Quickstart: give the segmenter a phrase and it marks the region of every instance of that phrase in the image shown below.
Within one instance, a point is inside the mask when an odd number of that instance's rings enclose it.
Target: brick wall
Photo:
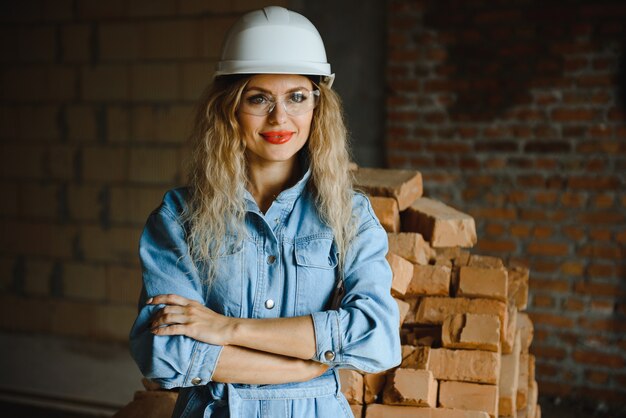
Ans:
[[[626,45],[626,4],[622,1],[544,1],[490,2],[447,0],[393,0],[388,2],[387,124],[386,145],[388,166],[395,168],[417,168],[424,174],[425,192],[475,216],[479,232],[478,252],[523,262],[531,268],[531,298],[529,311],[537,329],[532,349],[536,356],[540,392],[621,400],[626,392],[626,131],[624,110],[619,104],[617,81],[625,78]]]
[[[218,1],[172,0],[28,0],[16,2],[2,2],[0,14],[0,180],[4,195],[0,202],[0,330],[94,338],[104,341],[125,341],[134,317],[141,281],[136,249],[140,233],[148,214],[159,202],[165,190],[184,182],[185,143],[195,101],[211,76],[225,30],[242,12],[264,6],[268,2],[257,0]]]

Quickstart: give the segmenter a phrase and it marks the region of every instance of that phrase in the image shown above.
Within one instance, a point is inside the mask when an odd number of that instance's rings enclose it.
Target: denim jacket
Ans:
[[[400,363],[399,321],[398,306],[390,294],[392,273],[385,257],[387,250],[387,236],[373,212],[368,199],[357,192],[353,198],[353,215],[357,221],[357,232],[347,251],[344,269],[345,295],[338,310],[326,310],[336,281],[338,258],[332,231],[318,216],[313,196],[307,187],[310,169],[297,184],[281,193],[264,215],[247,192],[246,237],[242,242],[227,236],[213,285],[208,290],[201,277],[206,267],[193,265],[186,240],[186,227],[180,219],[188,198],[188,189],[182,188],[167,192],[161,205],[150,215],[140,240],[139,252],[143,275],[143,288],[139,303],[139,312],[130,334],[131,353],[144,375],[166,388],[181,388],[174,417],[258,416],[299,417],[352,416],[340,391],[336,369],[347,368],[375,374]],[[231,317],[268,318],[311,315],[314,324],[316,353],[313,359],[331,367],[324,375],[308,382],[279,385],[235,385],[213,382],[211,378],[223,347],[200,342],[185,336],[154,336],[149,329],[150,319],[159,307],[145,304],[147,298],[166,293],[174,293],[203,303],[215,311]]]

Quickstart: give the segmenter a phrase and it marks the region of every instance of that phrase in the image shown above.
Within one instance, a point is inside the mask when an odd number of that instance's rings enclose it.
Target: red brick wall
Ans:
[[[125,341],[135,316],[141,276],[137,258],[138,237],[149,212],[159,204],[165,190],[182,183],[186,139],[195,101],[211,78],[225,30],[242,12],[264,6],[268,2],[257,0],[218,1],[172,0],[29,0],[3,2],[0,8],[0,181],[4,195],[0,202],[0,331],[18,331]]]
[[[531,298],[529,310],[537,328],[532,349],[537,356],[537,370],[541,393],[580,394],[591,397],[619,399],[626,394],[626,137],[626,117],[619,103],[617,83],[620,54],[626,54],[626,4],[622,1],[539,1],[493,2],[450,0],[425,1],[393,0],[388,2],[387,124],[386,145],[388,166],[420,169],[425,179],[425,192],[475,216],[479,231],[479,244],[473,251],[525,262],[531,267]],[[625,78],[626,65],[622,62],[621,81]]]

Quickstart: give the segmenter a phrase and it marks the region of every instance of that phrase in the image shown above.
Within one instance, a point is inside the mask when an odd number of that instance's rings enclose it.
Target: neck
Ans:
[[[299,160],[296,156],[287,161],[274,162],[260,161],[250,157],[248,159],[248,188],[260,209],[265,213],[272,203],[281,192],[295,184],[299,179],[301,173],[301,169]]]

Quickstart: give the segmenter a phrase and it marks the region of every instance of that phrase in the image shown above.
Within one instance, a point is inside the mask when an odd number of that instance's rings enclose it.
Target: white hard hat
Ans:
[[[321,82],[330,86],[334,79],[327,59],[323,42],[319,32],[307,18],[295,12],[276,6],[272,6],[244,14],[230,29],[223,44],[221,58],[217,65],[215,76],[238,74],[296,74],[320,76]]]

